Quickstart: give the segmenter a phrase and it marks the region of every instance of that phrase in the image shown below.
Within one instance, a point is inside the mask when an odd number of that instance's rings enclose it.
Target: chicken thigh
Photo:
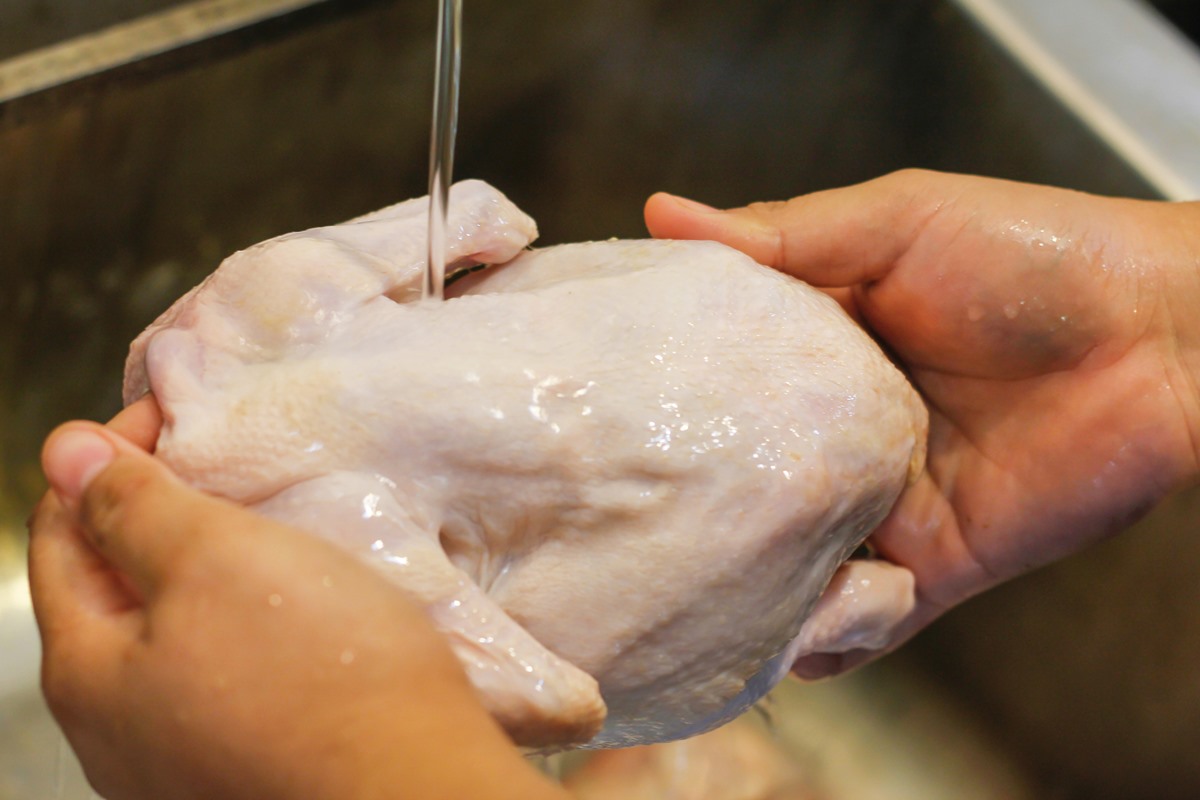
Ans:
[[[423,604],[455,650],[486,706],[518,743],[534,747],[617,746],[681,739],[729,721],[769,690],[799,655],[878,646],[913,605],[911,574],[883,563],[846,560],[881,520],[923,460],[927,418],[919,397],[871,340],[827,296],[715,242],[611,241],[526,250],[537,231],[531,220],[488,184],[464,181],[451,190],[447,263],[493,265],[451,285],[444,302],[418,300],[426,243],[426,201],[412,200],[343,224],[281,236],[231,256],[204,282],[179,300],[133,343],[126,370],[125,401],[153,392],[165,415],[157,451],[187,482],[344,545],[370,559]]]

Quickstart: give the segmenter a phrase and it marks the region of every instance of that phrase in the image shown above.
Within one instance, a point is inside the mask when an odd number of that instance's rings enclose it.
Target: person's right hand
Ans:
[[[1196,478],[1200,413],[1196,383],[1200,370],[1200,206],[1113,199],[996,180],[909,170],[845,189],[722,212],[660,193],[646,203],[647,226],[656,237],[718,240],[829,291],[892,352],[926,399],[931,415],[928,464],[872,539],[881,557],[912,570],[917,580],[918,605],[886,650],[809,658],[796,666],[805,678],[837,673],[895,647],[945,610],[989,586],[1056,559],[1126,527],[1174,488]]]
[[[30,578],[33,603],[43,640],[43,688],[50,706],[93,786],[110,800],[342,798],[563,798],[563,794],[534,772],[483,708],[446,641],[415,602],[381,573],[333,544],[187,486],[145,450],[153,446],[160,424],[158,409],[148,397],[128,408],[105,428],[80,421],[61,426],[48,440],[42,458],[51,487],[31,521]]]

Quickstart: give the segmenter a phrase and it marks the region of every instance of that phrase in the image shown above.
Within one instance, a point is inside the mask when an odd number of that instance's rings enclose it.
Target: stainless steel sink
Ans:
[[[913,166],[987,174],[1128,196],[1178,199],[1200,195],[1200,60],[1187,40],[1137,0],[844,0],[840,2],[599,0],[554,3],[473,0],[468,6],[457,174],[493,181],[538,218],[545,242],[642,235],[641,201],[662,188],[721,204],[780,198]],[[430,0],[113,0],[11,0],[0,11],[0,485],[0,752],[0,787],[0,799],[46,796],[56,767],[54,731],[36,698],[36,646],[21,566],[24,516],[42,488],[34,457],[52,425],[71,417],[105,418],[116,411],[122,360],[128,341],[170,301],[212,269],[224,254],[274,233],[341,219],[424,191],[435,4]],[[950,616],[898,656],[852,679],[810,690],[809,714],[823,702],[894,703],[906,692],[932,708],[958,708],[962,740],[907,754],[931,774],[984,757],[1037,796],[1182,798],[1200,795],[1200,766],[1190,748],[1200,737],[1200,624],[1198,498],[1185,494],[1134,532],[1091,553],[995,592]],[[866,713],[876,749],[901,745],[899,716]],[[934,796],[897,777],[891,797]],[[997,783],[981,774],[974,797],[996,796]]]
[[[180,4],[183,0],[108,0],[102,3],[91,0],[9,0],[0,5],[0,57],[5,59],[39,48],[51,46],[73,38],[101,31],[113,25],[135,19],[140,16]]]

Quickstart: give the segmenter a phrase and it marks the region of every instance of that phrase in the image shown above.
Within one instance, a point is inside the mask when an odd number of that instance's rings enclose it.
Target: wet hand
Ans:
[[[1200,306],[1200,209],[1195,205],[1121,200],[989,179],[908,170],[854,187],[721,212],[661,193],[647,202],[646,223],[656,237],[718,240],[829,291],[893,353],[922,393],[932,413],[928,467],[871,539],[882,557],[910,569],[917,578],[918,606],[888,648],[799,663],[796,671],[811,677],[836,673],[896,646],[948,608],[985,588],[1070,553],[1127,526],[1175,487],[1196,479],[1200,406],[1196,389],[1200,343],[1194,309]]]
[[[380,574],[333,546],[186,487],[148,453],[160,425],[157,409],[148,399],[128,409],[107,427],[71,422],[50,435],[42,457],[52,490],[40,504],[31,525],[30,576],[35,609],[44,642],[43,687],[50,705],[94,787],[109,800],[183,798],[492,798],[561,797],[523,761],[475,698],[454,656],[420,609]]]

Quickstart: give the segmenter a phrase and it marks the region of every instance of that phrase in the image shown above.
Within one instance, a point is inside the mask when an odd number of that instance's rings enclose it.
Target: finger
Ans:
[[[41,687],[53,714],[65,731],[73,730],[73,720],[95,714],[105,717],[112,711],[103,707],[107,689],[114,684],[123,654],[141,626],[138,605],[117,574],[84,540],[71,516],[51,492],[41,501],[30,524],[29,565],[30,596],[42,643]]]
[[[912,572],[915,577],[919,597],[938,607],[951,607],[997,583],[999,579],[971,546],[966,538],[952,498],[927,468],[901,495],[887,517],[872,534],[870,540],[879,556]],[[1004,476],[995,475],[992,484],[1000,490]],[[948,463],[949,457],[935,455],[936,464]]]
[[[924,472],[901,496],[889,515],[871,537],[871,542],[883,561],[904,568],[915,577],[916,604],[894,627],[885,641],[870,649],[856,649],[840,654],[821,653],[801,658],[793,666],[793,671],[802,678],[811,680],[832,676],[856,668],[898,648],[951,608],[997,582],[997,577],[978,559],[964,539],[950,501],[928,472]]]
[[[802,678],[810,680],[832,676],[856,668],[898,648],[951,608],[998,582],[998,577],[979,558],[966,541],[950,498],[927,469],[901,495],[889,514],[871,536],[870,541],[881,561],[905,569],[915,580],[915,606],[895,624],[885,641],[873,643],[870,649],[859,648],[840,654],[819,653],[802,657],[793,666],[793,671]]]
[[[94,435],[99,426],[93,423],[67,423],[51,433],[43,446],[42,459],[43,470],[57,499],[68,512],[75,512],[85,489],[99,472],[108,466],[116,454],[115,436]]]
[[[147,394],[121,411],[107,423],[107,426],[138,447],[148,452],[153,452],[163,422],[161,411],[153,395]]]
[[[814,285],[824,287],[846,287],[881,279],[910,247],[947,192],[945,184],[956,177],[918,171],[905,171],[847,188],[818,192],[782,202],[752,204],[746,207],[722,211],[664,193],[653,195],[645,205],[646,226],[654,237],[715,240],[741,250],[759,262],[794,275]]]
[[[100,554],[129,579],[143,597],[151,596],[197,531],[221,527],[212,517],[224,505],[187,486],[177,479],[164,464],[112,431],[91,423],[68,423],[51,434],[43,453],[43,465],[50,484],[68,512],[75,514],[84,537]]]
[[[45,640],[63,631],[73,631],[136,608],[136,600],[111,567],[84,539],[73,516],[66,511],[53,493],[48,493],[39,504],[30,524],[29,577],[33,609]]]

